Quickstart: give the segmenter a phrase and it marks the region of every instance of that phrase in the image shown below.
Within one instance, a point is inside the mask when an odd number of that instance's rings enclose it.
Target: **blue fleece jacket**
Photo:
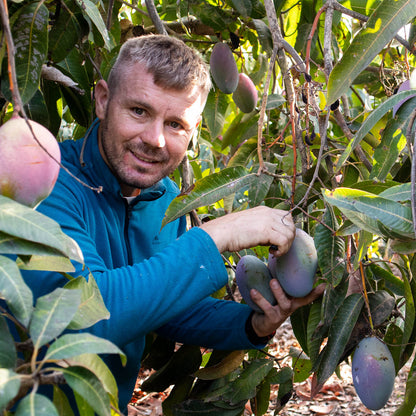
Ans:
[[[221,256],[209,235],[199,228],[185,229],[185,218],[181,218],[161,228],[161,223],[168,205],[178,193],[178,188],[168,177],[143,192],[129,204],[121,195],[119,184],[100,155],[97,139],[98,121],[82,141],[66,141],[61,144],[62,162],[75,176],[92,187],[103,187],[101,194],[87,188],[62,169],[52,194],[37,209],[57,221],[65,233],[77,241],[83,253],[85,265],[77,264],[74,276],[93,274],[111,316],[88,329],[92,333],[110,340],[120,347],[127,355],[127,366],[123,368],[117,355],[105,358],[115,377],[119,388],[120,409],[125,410],[133,392],[145,344],[145,335],[152,330],[180,342],[227,350],[255,348],[249,341],[245,332],[245,323],[251,311],[248,306],[229,301],[216,300],[209,296],[227,283],[227,274]],[[57,273],[25,272],[24,276],[37,298],[68,282],[66,278]]]

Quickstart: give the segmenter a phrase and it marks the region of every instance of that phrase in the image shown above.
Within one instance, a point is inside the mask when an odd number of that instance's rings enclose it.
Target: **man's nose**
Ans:
[[[164,147],[166,143],[164,135],[164,124],[161,122],[155,121],[150,122],[152,123],[148,123],[142,135],[142,141],[154,147],[160,148]]]

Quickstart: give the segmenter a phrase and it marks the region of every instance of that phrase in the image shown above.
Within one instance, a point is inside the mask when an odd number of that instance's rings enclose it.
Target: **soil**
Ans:
[[[342,416],[346,415],[357,416],[375,415],[380,416],[391,416],[403,401],[408,371],[412,360],[411,360],[401,369],[396,378],[392,396],[384,407],[377,411],[371,411],[364,406],[356,394],[352,382],[350,365],[346,363],[340,365],[340,378],[334,375],[326,382],[321,392],[310,400],[310,378],[304,382],[295,384],[295,391],[292,398],[278,414],[282,416],[323,415]],[[129,406],[128,416],[162,416],[162,402],[168,396],[169,392],[145,394],[140,389],[141,381],[145,379],[149,373],[144,371],[139,375],[132,402]],[[274,338],[269,345],[269,352],[276,357],[282,357],[282,364],[291,365],[291,359],[288,355],[290,347],[300,348],[291,328],[290,321],[286,321],[278,330]],[[272,388],[269,408],[266,415],[273,416],[276,408],[277,388]],[[253,416],[248,402],[244,416]],[[416,408],[412,414],[416,416]]]

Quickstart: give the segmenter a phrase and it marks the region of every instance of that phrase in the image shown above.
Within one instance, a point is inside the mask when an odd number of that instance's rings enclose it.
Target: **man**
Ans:
[[[284,295],[277,282],[273,280],[273,289],[279,306],[272,306],[257,292],[252,297],[265,313],[252,314],[249,307],[235,302],[216,300],[209,296],[227,283],[227,274],[220,253],[224,251],[235,251],[260,245],[278,245],[277,256],[286,253],[294,238],[295,227],[288,212],[260,207],[225,216],[185,232],[185,219],[181,218],[161,228],[162,219],[169,204],[178,193],[177,187],[168,177],[183,159],[191,138],[200,122],[207,95],[211,86],[208,70],[198,54],[179,40],[159,35],[132,39],[124,45],[107,81],[100,80],[95,89],[97,120],[82,141],[65,141],[61,146],[63,163],[74,175],[92,187],[103,186],[103,191],[98,193],[84,186],[62,170],[53,192],[38,209],[59,222],[63,230],[79,243],[84,255],[85,265],[77,264],[74,276],[93,274],[111,315],[109,320],[100,322],[90,329],[92,333],[107,338],[119,346],[128,356],[127,366],[123,368],[118,357],[109,357],[107,361],[116,378],[119,389],[120,409],[125,410],[134,388],[145,343],[145,335],[153,331],[181,342],[222,349],[262,348],[270,335],[298,307],[311,301],[322,292],[321,288],[305,299],[291,300]],[[29,274],[27,280],[38,297],[67,282],[60,274],[43,274],[34,276]]]

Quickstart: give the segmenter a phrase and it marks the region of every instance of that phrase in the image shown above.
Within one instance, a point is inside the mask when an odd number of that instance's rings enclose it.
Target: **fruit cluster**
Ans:
[[[251,255],[245,255],[239,260],[236,270],[236,280],[240,293],[247,304],[253,309],[261,312],[260,308],[252,301],[250,294],[250,289],[255,289],[263,295],[272,305],[276,305],[276,300],[271,290],[269,283],[272,278],[276,278],[287,295],[294,297],[303,297],[310,293],[313,288],[318,263],[317,254],[313,238],[304,231],[300,229],[296,229],[296,235],[292,245],[288,252],[284,256],[276,257],[272,254],[269,254],[268,265],[255,256]]]
[[[216,44],[213,48],[210,59],[210,66],[211,74],[216,86],[225,94],[232,94],[233,101],[242,112],[249,113],[255,109],[258,98],[258,94],[255,86],[250,77],[243,73],[239,73],[238,69],[231,50],[227,44],[221,42]]]

